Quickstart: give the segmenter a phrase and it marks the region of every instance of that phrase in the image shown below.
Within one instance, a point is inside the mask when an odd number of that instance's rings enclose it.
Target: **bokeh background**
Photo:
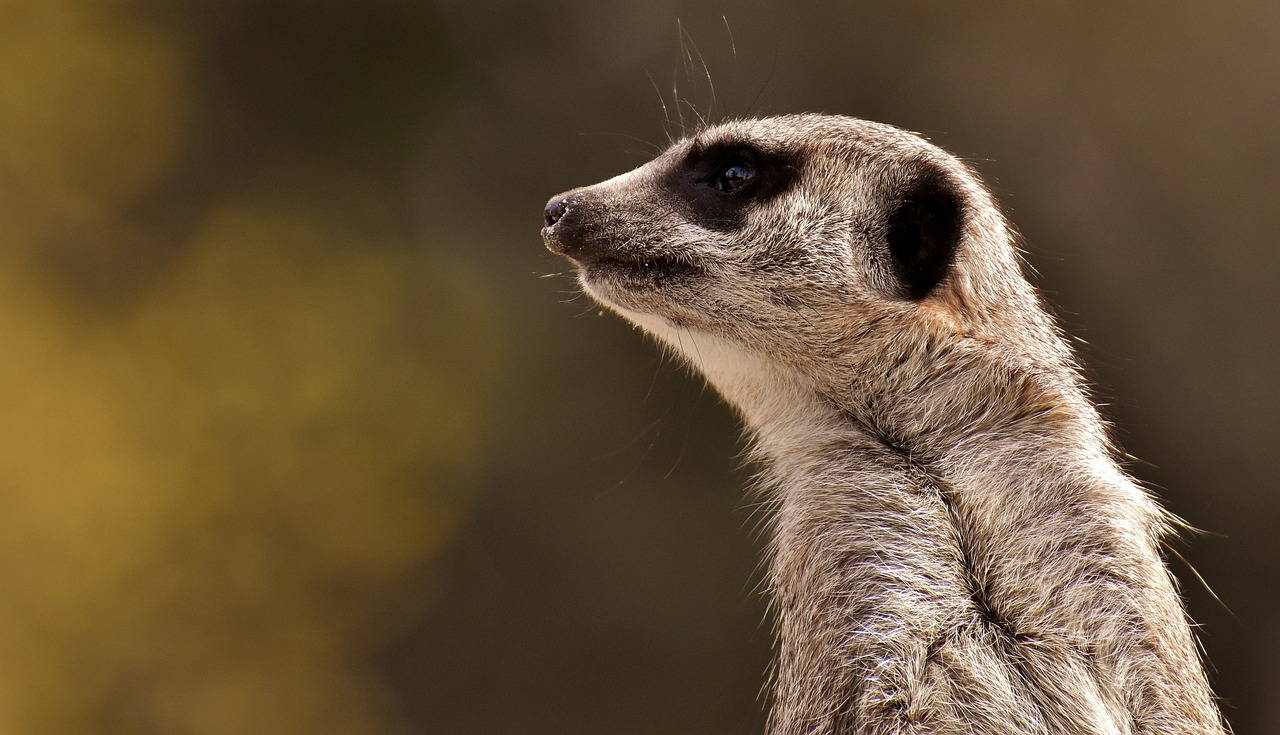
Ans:
[[[916,129],[971,161],[987,177],[1025,236],[1037,279],[1074,335],[1137,474],[1203,533],[1175,547],[1221,597],[1221,603],[1175,558],[1225,710],[1239,733],[1280,731],[1280,497],[1275,476],[1280,340],[1280,6],[1273,2],[875,3],[298,0],[0,0],[0,731],[7,733],[759,733],[770,641],[756,560],[761,550],[734,418],[716,397],[622,323],[587,303],[537,235],[547,197],[642,164],[684,120],[807,110],[853,114]]]

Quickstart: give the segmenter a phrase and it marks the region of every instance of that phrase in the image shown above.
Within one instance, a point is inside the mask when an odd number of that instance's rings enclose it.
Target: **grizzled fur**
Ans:
[[[546,244],[575,263],[587,293],[664,342],[701,372],[744,417],[774,506],[770,576],[779,636],[769,732],[779,735],[867,733],[1122,735],[1224,732],[1180,600],[1158,550],[1170,519],[1121,469],[1067,346],[1021,272],[1014,236],[988,192],[965,164],[914,135],[888,126],[842,117],[803,115],[722,123],[677,143],[653,161],[625,175],[554,198],[547,208]]]

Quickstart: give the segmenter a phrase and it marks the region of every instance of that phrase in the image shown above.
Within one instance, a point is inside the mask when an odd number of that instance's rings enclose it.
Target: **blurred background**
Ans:
[[[1026,237],[1030,264],[1080,349],[1138,475],[1203,533],[1175,546],[1222,599],[1216,602],[1184,562],[1174,559],[1228,716],[1240,733],[1280,731],[1280,498],[1275,477],[1280,329],[1280,6],[1273,2],[993,3],[515,2],[389,0],[0,0],[0,555],[0,732],[13,733],[759,733],[770,638],[756,565],[761,550],[734,418],[715,396],[621,322],[589,304],[538,237],[546,198],[637,166],[694,119],[810,110],[858,115],[918,130],[973,162],[991,184]]]

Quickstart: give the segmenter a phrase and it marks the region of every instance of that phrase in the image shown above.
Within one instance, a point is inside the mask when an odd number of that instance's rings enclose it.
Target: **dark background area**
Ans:
[[[1280,554],[1275,459],[1280,348],[1280,6],[1269,2],[1014,3],[518,2],[272,0],[0,0],[0,516],[0,729],[6,732],[351,733],[736,733],[761,731],[770,638],[757,564],[761,549],[734,417],[709,390],[626,325],[589,304],[538,236],[547,197],[633,168],[695,120],[809,110],[856,115],[916,130],[975,164],[1026,238],[1029,264],[1078,346],[1137,476],[1199,530],[1174,546],[1222,598],[1216,602],[1184,561],[1174,559],[1227,715],[1239,733],[1280,731]]]

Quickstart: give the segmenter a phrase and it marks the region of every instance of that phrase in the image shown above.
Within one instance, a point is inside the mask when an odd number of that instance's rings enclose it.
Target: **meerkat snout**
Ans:
[[[594,257],[603,257],[609,248],[600,248],[600,238],[589,238],[584,228],[584,214],[589,213],[590,207],[584,206],[576,191],[551,197],[544,210],[544,224],[542,235],[546,247],[551,251],[568,259],[581,268]]]
[[[579,265],[591,255],[584,251],[583,213],[577,210],[590,208],[583,207],[581,202],[571,198],[577,191],[554,196],[548,202],[544,211],[544,224],[542,236],[547,248]]]
[[[563,196],[556,196],[549,201],[544,211],[544,227],[547,228],[553,227],[564,215],[567,210],[567,198]]]

